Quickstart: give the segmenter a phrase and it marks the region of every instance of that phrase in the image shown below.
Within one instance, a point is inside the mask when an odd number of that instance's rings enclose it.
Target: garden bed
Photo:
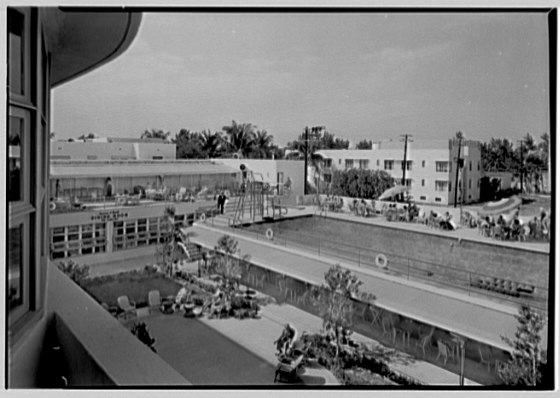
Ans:
[[[143,303],[147,303],[149,290],[159,290],[161,297],[175,296],[181,287],[180,283],[170,278],[163,274],[153,271],[148,267],[144,269],[86,279],[81,282],[82,287],[99,303],[105,303],[111,306],[116,306],[118,296],[127,295],[130,300],[136,302],[137,306],[141,307]]]

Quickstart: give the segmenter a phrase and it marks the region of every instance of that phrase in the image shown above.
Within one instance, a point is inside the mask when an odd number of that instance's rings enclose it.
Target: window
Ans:
[[[442,200],[442,198],[440,197],[436,197],[435,200],[435,202],[441,202]]]
[[[449,162],[447,161],[436,161],[436,172],[449,172]]]
[[[331,183],[332,181],[332,174],[327,173],[326,172],[323,176],[324,181],[327,183]]]
[[[472,171],[472,162],[473,161],[469,160],[469,171]]]
[[[8,80],[10,93],[21,95],[25,95],[25,79],[27,74],[25,70],[26,65],[25,58],[25,51],[26,47],[25,38],[25,16],[20,12],[14,9],[10,8],[8,10],[8,27],[9,37],[8,41],[9,55]]]
[[[424,160],[422,160],[422,167],[424,168],[426,164],[426,161]]]
[[[471,179],[469,179],[468,184],[468,189],[471,189],[472,187],[472,183]]]
[[[11,338],[16,339],[29,323],[37,319],[32,313],[42,309],[46,276],[48,219],[47,177],[49,160],[47,156],[49,143],[48,135],[50,91],[47,53],[44,43],[43,31],[37,8],[25,7],[7,7],[7,92],[7,123],[5,136],[7,140],[7,178],[6,197],[8,205],[6,221],[6,248],[7,252],[6,277],[7,324]]]
[[[353,168],[353,159],[346,159],[345,162],[345,167],[346,169]]]
[[[25,126],[25,120],[29,120],[28,112],[17,108],[12,108],[11,111],[14,114],[9,116],[9,152],[8,156],[9,168],[8,184],[10,189],[8,191],[8,198],[9,202],[16,202],[24,200],[22,175],[26,171],[22,169],[22,163],[26,161],[26,155],[22,152],[24,136],[24,132],[27,126]]]
[[[405,186],[410,187],[412,186],[412,179],[408,178],[406,179],[405,180]]]
[[[480,179],[477,179],[477,188],[481,187],[480,186]]]
[[[367,169],[369,166],[369,160],[359,160],[359,168],[362,169]]]
[[[380,167],[378,166],[380,166],[380,161],[378,158],[376,161],[376,166]]]
[[[424,187],[425,185],[425,179],[422,179],[421,182],[421,186]]]
[[[412,165],[412,161],[406,161],[406,170],[411,170]],[[404,170],[404,161],[399,162],[401,163],[401,170]]]
[[[480,171],[480,162],[481,161],[477,162],[477,171]]]
[[[324,162],[324,166],[328,168],[332,167],[332,159],[325,159]]]
[[[9,309],[12,310],[23,305],[24,303],[24,276],[27,272],[23,254],[24,250],[24,229],[22,224],[9,229],[8,248],[8,297]]]
[[[341,165],[341,159],[338,160],[339,165]]]
[[[384,169],[387,170],[392,170],[393,168],[394,161],[392,160],[385,160],[384,163]]]
[[[447,191],[448,187],[448,181],[444,181],[436,180],[435,183],[435,190],[439,192],[443,192]]]
[[[427,197],[425,196],[420,196],[420,200],[427,200]]]

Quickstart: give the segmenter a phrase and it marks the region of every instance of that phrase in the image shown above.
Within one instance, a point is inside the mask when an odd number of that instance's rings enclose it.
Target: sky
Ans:
[[[145,13],[138,33],[131,47],[118,58],[94,71],[53,90],[53,130],[57,139],[65,139],[91,133],[101,136],[139,137],[147,128],[170,131],[173,137],[181,129],[219,131],[234,120],[238,123],[251,123],[273,135],[275,144],[282,145],[297,138],[306,126],[324,125],[329,132],[356,143],[364,139],[376,141],[397,138],[402,134],[412,134],[414,140],[450,138],[460,129],[468,139],[487,141],[492,137],[516,140],[530,132],[537,140],[543,133],[550,132],[548,35],[547,16],[543,13],[429,13],[425,12],[403,13],[232,13]]]

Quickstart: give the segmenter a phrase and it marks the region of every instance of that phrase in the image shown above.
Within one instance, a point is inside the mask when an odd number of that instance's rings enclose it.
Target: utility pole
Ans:
[[[524,170],[523,153],[523,140],[518,140],[517,142],[519,143],[520,147],[519,146],[520,154],[519,172],[520,180],[520,184],[521,194],[523,194],[523,174]]]
[[[406,187],[406,173],[407,153],[407,145],[409,140],[410,139],[408,138],[413,136],[410,134],[405,134],[400,136],[404,138],[404,144],[405,142],[404,149],[404,157],[402,169],[403,169],[402,185]]]
[[[460,158],[462,141],[463,137],[461,132],[459,131],[456,136],[458,139],[458,151],[457,158],[456,173],[455,180],[454,201],[454,206],[456,209],[457,205],[458,182],[459,174],[459,169],[461,165],[461,160]]]
[[[306,125],[304,132],[305,136],[305,144],[304,149],[305,147],[304,166],[304,195],[308,194],[307,193],[307,176],[308,170],[307,172],[308,164],[308,154],[309,142],[308,144],[309,138],[309,129]]]

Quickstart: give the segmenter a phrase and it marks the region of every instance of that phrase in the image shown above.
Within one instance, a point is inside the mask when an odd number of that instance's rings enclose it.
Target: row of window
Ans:
[[[75,225],[63,227],[55,227],[51,229],[50,247],[52,259],[58,259],[89,254],[106,252],[106,227],[105,223],[96,223],[94,224]]]
[[[356,164],[359,169],[369,169],[369,160],[359,159],[345,159],[345,168],[350,169],[355,167]],[[384,165],[383,163],[384,170],[396,170],[395,164],[400,164],[400,170],[403,170],[404,165],[404,161],[384,160]],[[450,170],[450,161],[435,161],[436,172],[443,172],[448,173]],[[326,159],[324,163],[325,167],[332,167],[332,159]],[[406,170],[412,170],[412,165],[413,161],[409,160],[406,163]],[[469,160],[469,171],[472,171],[472,161]],[[426,168],[426,162],[424,159],[421,164],[422,164],[422,168]],[[378,158],[376,161],[376,166],[380,168],[380,161]],[[477,170],[480,170],[480,161],[477,165]],[[339,163],[340,165],[343,159],[339,159]],[[461,163],[462,167],[463,165],[462,161]]]
[[[107,252],[107,235],[105,223],[95,223],[51,228],[50,246],[52,259],[58,259],[97,253]],[[118,221],[113,221],[113,233],[112,242],[114,251],[154,244],[162,243],[165,235],[174,227],[163,217],[151,217],[132,220]],[[195,214],[175,215],[174,224],[177,228],[194,224]],[[21,248],[13,244],[14,256],[18,255]]]
[[[42,308],[44,283],[46,272],[46,229],[47,221],[46,205],[48,169],[48,150],[49,80],[49,62],[44,38],[41,33],[40,20],[36,9],[8,7],[7,12],[7,43],[8,47],[7,84],[8,113],[7,118],[7,183],[6,196],[8,204],[7,269],[7,292],[8,324],[13,334],[15,330],[22,330],[18,321],[30,312],[37,311]]]

